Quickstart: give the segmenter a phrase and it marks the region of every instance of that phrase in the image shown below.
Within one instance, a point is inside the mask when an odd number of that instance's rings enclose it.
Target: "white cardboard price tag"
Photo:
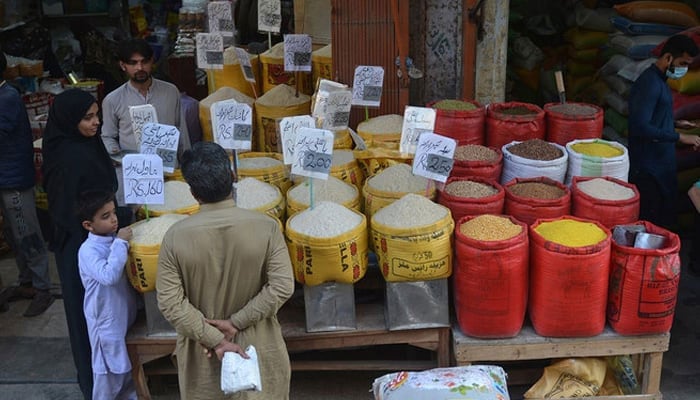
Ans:
[[[169,125],[154,123],[148,123],[143,126],[141,138],[140,151],[143,154],[156,154],[162,157],[164,172],[173,173],[177,163],[177,153],[180,135],[179,131],[176,127]]]
[[[291,165],[294,160],[294,151],[298,130],[303,127],[306,128],[315,128],[315,121],[313,117],[306,115],[302,116],[286,117],[280,120],[278,126],[279,132],[279,136],[281,139],[284,164]]]
[[[355,70],[353,82],[353,88],[352,105],[371,107],[379,107],[380,105],[383,86],[384,70],[381,66],[358,66]]]
[[[312,41],[310,36],[306,34],[286,34],[284,37],[284,70],[289,72],[294,71],[298,71],[311,72],[311,63]]]
[[[250,60],[249,56],[246,50],[239,48],[235,48],[236,54],[239,60],[239,64],[241,67],[244,77],[248,82],[255,83],[255,77]]]
[[[162,160],[158,155],[152,154],[126,154],[122,160],[124,189],[125,199],[125,204],[164,204],[164,189],[163,166]]]
[[[427,132],[420,135],[413,163],[413,174],[445,183],[448,178],[454,163],[454,154],[457,144],[454,139],[432,133]]]
[[[281,0],[258,0],[258,31],[279,33],[280,31],[282,18],[281,15]]]
[[[404,117],[400,145],[400,153],[415,154],[418,140],[423,132],[433,132],[436,116],[436,110],[431,108],[407,106],[404,112]]]
[[[227,1],[210,1],[207,6],[209,27],[209,33],[219,33],[223,36],[227,36],[231,37],[234,36],[235,30],[235,24],[232,15],[231,2]]]
[[[145,105],[129,106],[129,112],[131,120],[132,130],[136,139],[136,143],[140,148],[141,138],[142,127],[147,123],[157,123],[158,121],[156,111],[152,104],[143,104]]]
[[[292,165],[292,174],[327,180],[332,162],[332,156],[334,136],[333,132],[328,130],[302,127],[298,129],[296,142],[294,152],[294,161]]]
[[[224,52],[223,36],[219,33],[197,33],[195,38],[196,40],[196,45],[197,67],[203,69],[223,69],[223,50]]]
[[[250,150],[252,147],[252,109],[248,104],[238,103],[233,100],[224,100],[212,104],[211,111],[212,125],[214,136],[214,141],[226,149],[245,150]]]

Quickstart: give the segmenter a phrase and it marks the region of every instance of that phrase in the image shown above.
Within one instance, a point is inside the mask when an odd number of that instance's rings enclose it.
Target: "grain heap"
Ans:
[[[622,156],[625,152],[619,148],[609,144],[597,141],[592,142],[581,142],[570,145],[571,149],[577,153],[583,154],[589,156],[605,158],[609,158]]]
[[[358,132],[365,132],[378,135],[387,134],[392,134],[401,133],[403,124],[403,118],[401,115],[393,114],[378,116],[362,122],[357,126]]]
[[[445,192],[453,196],[465,198],[479,198],[492,196],[498,193],[498,189],[488,184],[466,180],[460,180],[456,181],[452,181],[445,186]]]
[[[437,102],[432,105],[432,108],[437,109],[443,110],[458,111],[465,111],[476,110],[477,106],[469,102],[458,100],[451,99],[442,100]]]
[[[284,84],[279,84],[265,93],[255,101],[256,104],[271,107],[282,107],[298,105],[305,103],[310,102],[310,96],[302,93],[297,94],[295,89],[288,85]]]
[[[611,181],[601,178],[596,178],[589,180],[577,183],[578,189],[592,197],[603,200],[613,200],[611,201],[627,200],[633,198],[635,194],[634,190]]]
[[[279,198],[280,196],[278,189],[274,186],[265,182],[260,181],[254,178],[245,178],[235,184],[236,192],[236,205],[241,208],[246,209],[256,209],[270,204]]]
[[[473,239],[484,241],[500,241],[509,239],[516,236],[522,232],[522,227],[512,222],[509,218],[493,215],[480,215],[462,224],[459,228],[462,234]]]
[[[147,246],[160,245],[166,232],[171,226],[187,217],[186,215],[174,214],[165,214],[161,216],[148,219],[150,220],[140,222],[132,225],[133,236],[130,242],[132,246],[135,245]]]
[[[419,192],[426,189],[428,182],[427,178],[413,175],[412,171],[412,167],[403,163],[390,166],[378,174],[368,179],[368,185],[375,189],[388,192],[407,193]]]
[[[601,229],[594,223],[579,221],[571,219],[561,219],[559,220],[540,223],[535,229],[544,239],[562,245],[570,247],[582,247],[594,245],[599,243],[607,237],[606,232]]]
[[[240,158],[238,168],[241,170],[245,170],[264,169],[266,168],[283,166],[283,162],[273,158],[269,157],[249,157],[247,158]]]
[[[313,209],[309,208],[294,215],[288,223],[290,229],[305,235],[321,238],[328,238],[335,237],[352,230],[362,223],[362,216],[352,211],[341,205],[327,201],[320,201]]]
[[[508,152],[521,157],[534,160],[549,161],[563,157],[563,151],[550,143],[540,139],[530,139],[507,147]]]
[[[497,112],[501,114],[516,116],[535,116],[536,112],[526,107],[522,106],[515,106],[511,107],[505,107],[498,110]]]
[[[448,209],[434,203],[430,200],[417,194],[409,193],[391,204],[377,211],[373,217],[373,222],[395,228],[406,228],[427,226],[437,222],[443,218],[449,213]]]
[[[150,210],[158,212],[174,211],[179,209],[186,208],[198,205],[197,201],[191,194],[189,185],[187,183],[175,180],[170,181],[166,181],[164,185],[164,204],[152,204],[148,206]]]
[[[498,159],[498,153],[492,149],[485,146],[470,144],[458,146],[455,150],[454,157],[455,161],[494,161]]]
[[[539,182],[522,182],[511,185],[508,189],[514,196],[545,200],[551,200],[560,198],[566,194],[566,192],[557,186]]]
[[[355,186],[346,183],[330,175],[327,180],[317,179],[313,178],[313,189],[314,201],[320,202],[325,201],[341,204],[345,204],[355,201],[359,196],[359,192]],[[287,196],[289,200],[308,206],[310,205],[310,193],[308,181],[305,181],[294,187],[288,191]]]
[[[594,116],[598,110],[596,108],[589,105],[582,104],[576,103],[565,103],[563,104],[558,104],[547,107],[547,111],[573,116],[577,116],[581,117],[588,116]]]
[[[226,48],[223,53],[223,61],[225,65],[239,65],[240,61],[236,52],[236,48],[235,46],[231,46],[227,48]],[[249,58],[253,58],[256,56],[252,54],[247,54]]]
[[[331,168],[345,165],[354,161],[355,160],[353,152],[350,150],[334,150],[332,156],[332,161]]]

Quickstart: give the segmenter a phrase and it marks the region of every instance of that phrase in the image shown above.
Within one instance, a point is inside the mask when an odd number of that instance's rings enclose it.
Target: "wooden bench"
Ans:
[[[360,360],[291,360],[292,370],[420,370],[437,367],[447,367],[450,363],[450,327],[395,331],[388,331],[385,326],[383,305],[378,303],[356,305],[357,329],[352,331],[307,333],[305,329],[304,308],[285,306],[278,314],[286,344],[290,354],[309,351],[350,349],[370,346],[404,344],[435,352],[432,360],[388,360],[384,359]],[[174,351],[176,336],[147,336],[145,319],[139,319],[130,330],[126,340],[139,399],[151,399],[143,364],[170,355]],[[158,369],[157,374],[175,374],[177,370],[173,368]]]
[[[505,339],[478,339],[464,335],[456,324],[452,328],[454,357],[457,365],[467,365],[487,362],[494,363],[509,361],[550,359],[578,357],[596,357],[620,355],[632,355],[635,362],[635,369],[642,391],[640,395],[590,397],[587,399],[616,400],[661,400],[660,387],[663,353],[669,349],[670,333],[639,336],[622,336],[617,334],[608,327],[599,336],[583,338],[550,338],[537,335],[531,326],[525,326],[517,337]]]

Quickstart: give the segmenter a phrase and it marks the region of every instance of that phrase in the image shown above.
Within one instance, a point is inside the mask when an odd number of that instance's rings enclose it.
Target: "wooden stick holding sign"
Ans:
[[[164,188],[163,165],[162,159],[158,156],[154,154],[126,154],[122,160],[125,201],[126,204],[141,204],[146,205],[145,208],[147,219],[149,218],[147,204],[164,204]]]
[[[268,33],[268,48],[272,48],[271,34],[274,32],[279,34],[282,20],[281,9],[281,0],[258,0],[257,4],[258,18],[257,23],[259,31]]]
[[[313,209],[313,182],[312,178],[327,180],[330,172],[332,161],[334,134],[329,130],[301,127],[297,133],[297,138],[294,150],[294,161],[292,165],[292,174],[300,175],[309,177],[310,197],[310,205]]]
[[[436,116],[436,110],[432,108],[406,106],[404,113],[404,117],[400,143],[400,152],[404,154],[415,154],[419,138],[424,132],[433,132]]]
[[[148,123],[143,126],[140,147],[141,154],[157,154],[163,161],[163,170],[169,173],[173,173],[177,163],[177,155],[180,133],[176,127],[169,125],[153,123]]]

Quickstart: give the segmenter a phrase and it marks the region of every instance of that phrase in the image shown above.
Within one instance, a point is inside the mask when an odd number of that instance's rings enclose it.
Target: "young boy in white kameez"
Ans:
[[[115,208],[114,193],[91,191],[82,194],[79,202],[78,213],[84,228],[89,232],[88,237],[81,246],[78,255],[80,277],[85,289],[84,310],[92,352],[93,386],[93,400],[136,400],[137,396],[131,373],[131,366],[126,347],[125,338],[128,328],[135,320],[137,309],[136,294],[129,284],[125,273],[129,244],[132,234],[130,227],[119,229]]]

